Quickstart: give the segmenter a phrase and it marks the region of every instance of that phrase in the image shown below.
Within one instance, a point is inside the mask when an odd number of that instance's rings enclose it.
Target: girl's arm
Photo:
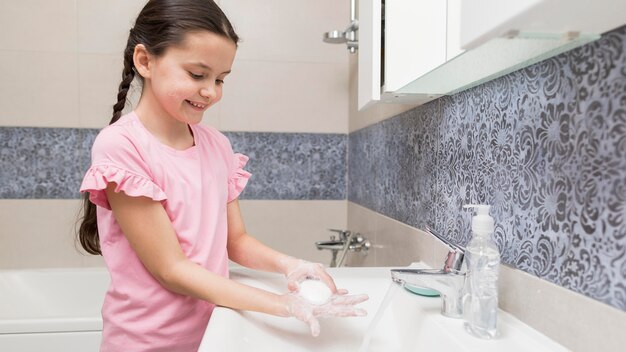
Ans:
[[[244,225],[237,198],[228,204],[227,212],[228,214],[228,250],[229,258],[235,262],[249,268],[257,269],[266,271],[282,273],[288,278],[290,290],[294,291],[298,289],[298,281],[302,281],[305,277],[310,276],[320,279],[330,288],[333,293],[337,293],[337,289],[333,280],[326,272],[321,264],[306,262],[279,252],[265,245],[247,233]],[[348,293],[344,289],[340,293]]]
[[[317,336],[320,330],[317,317],[338,316],[361,316],[367,313],[363,310],[353,306],[368,299],[367,295],[345,296],[334,296],[324,305],[312,305],[297,295],[291,294],[278,295],[273,293],[238,283],[215,274],[192,262],[184,255],[170,221],[162,205],[158,202],[146,197],[131,197],[122,192],[115,193],[116,183],[109,183],[106,190],[107,197],[115,218],[125,236],[143,264],[155,279],[165,288],[176,293],[201,299],[218,305],[237,309],[261,312],[284,317],[292,316],[309,324],[312,335]],[[270,251],[266,255],[271,256],[276,255]]]
[[[289,316],[288,307],[285,297],[235,282],[213,273],[192,262],[184,255],[170,221],[162,205],[158,202],[146,197],[131,197],[122,192],[115,193],[115,183],[109,183],[106,193],[115,218],[129,242],[143,264],[158,282],[168,290],[184,295],[190,296],[211,302],[217,305],[239,309],[256,311],[279,316]]]

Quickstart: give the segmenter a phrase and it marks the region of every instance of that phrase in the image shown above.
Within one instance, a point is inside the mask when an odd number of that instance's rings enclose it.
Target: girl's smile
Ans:
[[[136,66],[139,72],[144,78],[144,88],[141,99],[136,110],[139,116],[159,116],[171,132],[172,124],[180,126],[179,131],[187,131],[186,124],[198,124],[202,119],[205,111],[221,99],[224,80],[230,72],[236,51],[236,45],[232,40],[208,31],[197,31],[188,33],[180,45],[170,47],[161,56],[155,57],[149,53],[136,53]],[[143,50],[139,45],[136,51]],[[158,130],[152,132],[158,134]]]
[[[188,103],[193,107],[200,111],[204,111],[208,106],[208,104],[203,104],[195,102],[193,102],[189,100],[184,100]]]

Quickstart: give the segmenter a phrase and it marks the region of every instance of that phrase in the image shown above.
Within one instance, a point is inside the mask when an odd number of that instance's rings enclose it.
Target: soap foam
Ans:
[[[318,280],[306,280],[300,283],[300,287],[299,294],[308,301],[313,304],[317,305],[321,305],[325,303],[329,300],[332,295],[331,291],[326,284]]]

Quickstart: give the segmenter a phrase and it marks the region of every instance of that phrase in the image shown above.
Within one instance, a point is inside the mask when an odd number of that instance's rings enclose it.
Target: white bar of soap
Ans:
[[[325,303],[329,300],[332,295],[331,291],[326,284],[318,280],[306,280],[300,283],[299,294],[308,301],[313,304],[317,305],[321,305]]]

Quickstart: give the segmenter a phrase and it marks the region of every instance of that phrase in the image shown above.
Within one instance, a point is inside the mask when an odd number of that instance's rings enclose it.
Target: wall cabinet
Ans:
[[[358,109],[364,109],[378,102],[389,102],[422,104],[443,95],[455,93],[519,69],[597,39],[605,32],[626,24],[626,0],[596,0],[592,2],[580,0],[518,0],[514,1],[484,0],[359,0]]]

